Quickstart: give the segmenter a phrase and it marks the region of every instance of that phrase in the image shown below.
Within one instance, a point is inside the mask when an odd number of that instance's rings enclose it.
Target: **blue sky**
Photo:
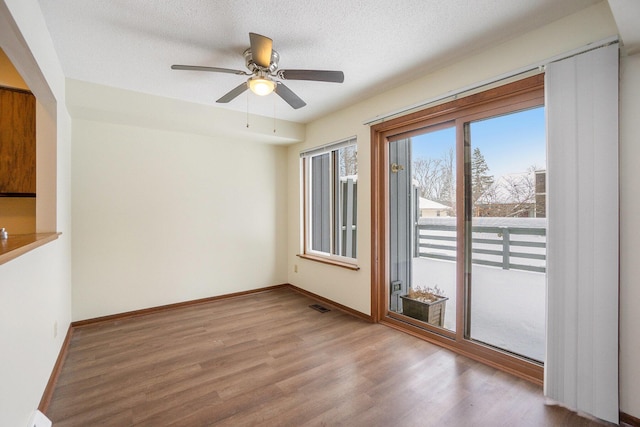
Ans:
[[[471,135],[472,149],[479,147],[490,169],[490,174],[497,178],[502,175],[510,173],[526,171],[532,164],[544,170],[546,162],[546,150],[545,117],[544,106],[532,109],[471,123]],[[448,128],[412,138],[412,158],[427,157],[442,158],[450,147],[455,147],[455,128]]]

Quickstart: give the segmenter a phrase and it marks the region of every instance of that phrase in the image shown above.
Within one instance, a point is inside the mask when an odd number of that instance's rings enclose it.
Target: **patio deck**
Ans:
[[[506,270],[495,267],[474,264],[472,271],[472,287],[471,334],[472,338],[539,361],[544,361],[545,351],[545,300],[546,286],[544,273],[516,270]],[[456,301],[455,284],[455,262],[420,257],[413,259],[413,286],[439,286],[449,298],[445,315],[444,328],[455,330]]]

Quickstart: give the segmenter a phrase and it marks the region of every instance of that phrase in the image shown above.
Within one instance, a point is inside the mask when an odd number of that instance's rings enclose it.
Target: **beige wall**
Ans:
[[[48,141],[47,148],[54,153],[48,156],[51,163],[41,170],[42,160],[38,166],[38,180],[45,179],[56,191],[44,199],[47,211],[54,214],[40,218],[48,231],[58,230],[63,233],[59,239],[0,266],[0,426],[26,426],[29,418],[38,405],[65,336],[71,317],[70,177],[68,165],[70,161],[70,120],[65,107],[64,78],[36,0],[2,0],[0,4],[0,45],[38,99],[37,118],[39,150],[42,142]],[[38,193],[43,188],[38,181]]]
[[[21,76],[17,71],[0,46],[0,86],[3,86],[29,90],[25,82]]]
[[[374,96],[367,100],[308,124],[306,142],[289,147],[289,226],[288,275],[290,283],[370,315],[371,246],[370,231],[370,138],[369,127],[362,124],[366,120],[419,102],[538,62],[592,42],[617,34],[617,30],[606,1],[549,25],[437,71],[413,82]],[[303,149],[341,139],[352,135],[358,136],[359,183],[358,202],[358,262],[361,269],[355,272],[298,258],[296,254],[301,252],[300,217],[299,152]],[[635,257],[640,251],[640,205],[638,201],[640,174],[635,164],[640,155],[640,143],[634,125],[640,113],[640,59],[636,57],[622,59],[621,100],[621,170],[621,359],[620,372],[621,410],[636,417],[640,417],[640,368],[637,362],[640,358],[640,339],[636,329],[640,319],[639,311],[634,308],[640,300],[640,288],[637,284],[640,273]]]
[[[281,237],[286,234],[286,147],[234,139],[85,119],[74,119],[72,164],[73,180],[73,318],[77,320],[286,283],[286,240]],[[149,99],[148,108],[153,109],[155,104]]]

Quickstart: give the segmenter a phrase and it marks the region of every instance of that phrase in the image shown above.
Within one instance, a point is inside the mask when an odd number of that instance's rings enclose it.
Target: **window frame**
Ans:
[[[353,216],[354,236],[352,241],[354,257],[339,254],[338,245],[340,241],[338,219],[341,209],[339,183],[340,178],[337,166],[339,159],[339,150],[348,147],[354,147],[357,154],[357,140],[355,136],[300,152],[300,158],[302,198],[301,210],[302,214],[302,225],[301,229],[302,241],[299,257],[347,268],[358,271],[357,258],[357,192],[353,197]],[[328,244],[329,252],[312,248],[313,240],[314,208],[312,210],[314,177],[313,160],[328,154],[328,169],[323,177],[329,181],[327,186],[329,206],[324,210],[328,218],[323,219],[328,225],[329,240]]]

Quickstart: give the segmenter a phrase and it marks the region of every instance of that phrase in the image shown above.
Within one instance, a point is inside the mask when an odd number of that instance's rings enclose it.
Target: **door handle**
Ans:
[[[394,163],[391,165],[391,169],[392,173],[397,173],[400,171],[404,170],[404,166],[402,165],[396,164],[398,163]]]

